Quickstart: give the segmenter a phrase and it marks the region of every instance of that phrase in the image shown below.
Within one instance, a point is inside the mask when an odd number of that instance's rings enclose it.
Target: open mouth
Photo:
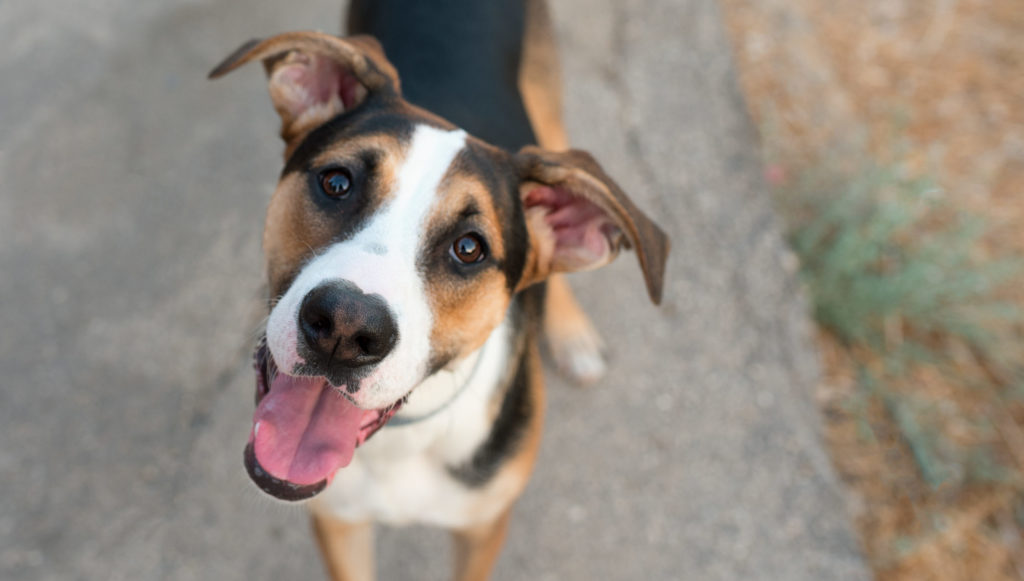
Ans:
[[[256,372],[256,408],[253,418],[253,425],[245,451],[244,462],[250,477],[263,491],[281,500],[294,501],[308,499],[321,491],[329,484],[337,470],[346,466],[351,462],[355,449],[382,427],[400,409],[404,399],[379,410],[365,410],[356,406],[343,391],[332,386],[325,377],[293,376],[279,372],[264,338],[253,353]]]

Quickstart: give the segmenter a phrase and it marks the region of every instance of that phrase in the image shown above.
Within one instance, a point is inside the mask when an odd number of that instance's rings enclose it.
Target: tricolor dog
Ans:
[[[500,550],[511,506],[526,486],[538,448],[545,400],[537,345],[543,332],[558,364],[575,377],[589,380],[602,371],[598,340],[561,275],[609,263],[623,246],[636,250],[651,300],[659,302],[668,241],[664,233],[640,211],[587,153],[567,150],[559,116],[558,71],[545,6],[531,0],[429,2],[368,0],[352,5],[347,38],[315,32],[294,32],[246,43],[210,73],[216,78],[254,60],[263,62],[285,145],[285,165],[268,209],[263,240],[271,307],[256,359],[256,409],[243,460],[250,476],[263,491],[282,500],[307,502],[327,568],[334,579],[369,579],[373,577],[372,522],[429,524],[453,530],[457,544],[457,579],[486,579]]]

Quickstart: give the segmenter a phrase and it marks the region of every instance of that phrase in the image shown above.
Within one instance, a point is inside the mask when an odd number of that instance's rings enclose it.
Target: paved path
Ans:
[[[215,84],[204,81],[206,70],[245,38],[296,28],[336,29],[340,9],[331,2],[218,1],[9,0],[0,3],[0,355],[0,578],[11,581],[61,579],[318,579],[321,571],[301,513],[266,501],[249,486],[239,464],[253,393],[247,350],[260,307],[260,221],[278,169],[277,127],[257,67]],[[614,351],[614,367],[603,384],[583,392],[552,380],[547,434],[537,474],[516,515],[496,579],[818,580],[867,579],[819,435],[810,393],[816,374],[804,313],[757,168],[755,138],[743,111],[716,5],[712,0],[568,0],[555,6],[566,64],[570,132],[578,146],[588,148],[671,233],[674,244],[663,308],[649,306],[633,257],[577,280],[582,296]],[[446,538],[432,530],[384,531],[381,541],[381,579],[443,579],[449,560]]]

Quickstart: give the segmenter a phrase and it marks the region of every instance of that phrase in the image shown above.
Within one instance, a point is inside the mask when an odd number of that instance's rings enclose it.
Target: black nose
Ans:
[[[367,295],[352,283],[345,281],[329,281],[320,284],[306,295],[299,310],[299,326],[306,346],[313,355],[312,359],[329,368],[342,367],[352,369],[374,364],[383,359],[393,348],[398,338],[397,327],[384,299],[376,294]]]

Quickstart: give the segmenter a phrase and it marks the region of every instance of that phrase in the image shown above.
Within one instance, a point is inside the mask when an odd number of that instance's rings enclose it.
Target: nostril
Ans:
[[[359,334],[352,339],[360,351],[362,355],[373,355],[377,341],[372,337],[366,334]]]
[[[333,317],[336,306],[327,293],[313,291],[305,298],[300,308],[299,315],[299,326],[306,345],[312,349],[323,352],[329,352],[334,343],[332,338],[337,332],[336,323]]]
[[[307,322],[311,330],[319,337],[329,337],[333,331],[333,322],[331,318],[325,315],[316,315],[309,318]]]

